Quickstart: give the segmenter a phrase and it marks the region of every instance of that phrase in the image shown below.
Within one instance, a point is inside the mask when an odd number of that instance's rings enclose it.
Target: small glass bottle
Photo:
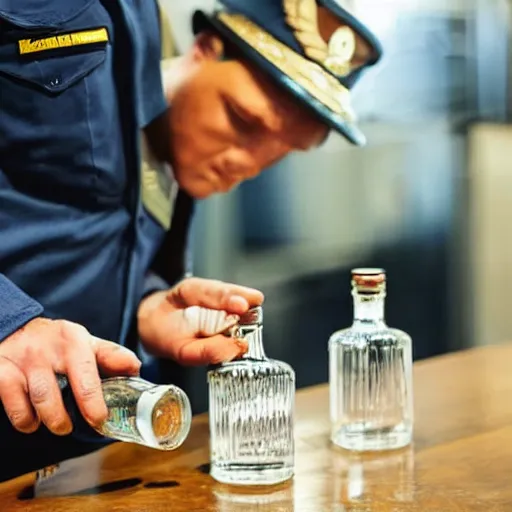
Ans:
[[[186,439],[191,427],[192,416],[190,403],[186,394],[179,388],[173,385],[156,385],[138,377],[116,377],[102,380],[103,395],[108,409],[108,418],[101,426],[96,429],[99,434],[109,438],[121,441],[139,444],[161,450],[173,450],[179,447]],[[66,392],[64,396],[67,407],[76,425],[79,413],[78,408],[73,398],[65,376],[58,375],[59,385]]]
[[[384,269],[361,269],[352,270],[352,292],[354,304],[354,320],[351,327],[333,333],[329,341],[329,375],[331,430],[331,439],[334,444],[348,450],[361,451],[377,451],[401,448],[411,443],[413,428],[412,339],[405,332],[387,327],[384,317],[384,304],[386,293],[386,277]]]
[[[249,346],[248,351],[241,359],[223,364],[208,372],[211,476],[219,482],[237,485],[272,485],[290,479],[294,472],[294,427],[295,373],[288,364],[267,358],[263,349],[262,330],[263,315],[262,308],[258,307],[251,310],[240,319],[235,335],[246,340]]]

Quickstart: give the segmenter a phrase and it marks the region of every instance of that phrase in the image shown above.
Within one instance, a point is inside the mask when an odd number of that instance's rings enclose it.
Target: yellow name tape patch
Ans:
[[[109,42],[109,36],[106,28],[100,28],[71,33],[64,34],[38,39],[26,39],[18,41],[19,53],[24,55],[72,47],[105,43]]]

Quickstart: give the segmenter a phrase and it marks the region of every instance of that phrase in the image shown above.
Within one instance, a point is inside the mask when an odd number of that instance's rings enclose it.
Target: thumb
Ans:
[[[141,362],[134,352],[119,344],[101,339],[93,336],[93,349],[95,353],[98,366],[106,376],[115,376],[119,375],[136,376],[140,373]]]

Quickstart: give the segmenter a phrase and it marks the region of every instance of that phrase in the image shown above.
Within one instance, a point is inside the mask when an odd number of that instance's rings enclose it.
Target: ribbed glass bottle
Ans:
[[[376,451],[402,448],[411,442],[413,427],[412,340],[406,332],[387,327],[384,317],[384,304],[386,293],[386,275],[383,269],[354,269],[352,273],[352,292],[354,303],[354,319],[352,327],[333,333],[329,341],[329,371],[331,430],[331,439],[334,444],[349,450],[362,451]]]
[[[222,365],[208,372],[211,473],[213,478],[223,483],[239,485],[272,485],[292,478],[294,471],[294,423],[295,373],[288,364],[267,358],[262,341],[263,317],[262,308],[255,308],[239,320],[237,336],[246,339],[250,348],[242,359]]]
[[[192,416],[190,403],[186,394],[179,387],[172,385],[156,385],[138,377],[115,377],[102,380],[102,389],[104,398],[108,411],[108,416],[105,422],[96,429],[99,434],[109,438],[121,441],[139,444],[161,450],[173,450],[181,446],[187,437],[191,427]],[[63,392],[63,397],[74,424],[80,429],[80,412],[72,394],[66,377],[62,375],[57,375],[59,385]]]

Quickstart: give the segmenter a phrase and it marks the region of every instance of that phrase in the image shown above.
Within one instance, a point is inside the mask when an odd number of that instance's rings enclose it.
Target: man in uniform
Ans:
[[[89,425],[99,424],[107,415],[100,388],[100,375],[138,374],[141,359],[171,360],[181,365],[202,365],[234,359],[246,350],[244,343],[221,335],[205,336],[184,323],[183,309],[197,304],[239,315],[264,300],[259,291],[226,283],[184,277],[187,234],[195,200],[229,190],[295,150],[307,150],[322,143],[332,128],[356,145],[364,144],[364,137],[354,123],[349,92],[365,69],[379,61],[381,49],[373,34],[333,0],[226,0],[212,13],[197,12],[192,20],[197,41],[185,55],[170,60],[161,15],[154,0],[143,2],[88,0],[0,0],[0,397],[5,414],[0,419],[0,439],[9,449],[32,454],[32,459],[18,458],[0,476],[6,478],[91,449],[90,445],[69,435],[73,427],[61,399],[54,373],[66,374],[82,416]]]

